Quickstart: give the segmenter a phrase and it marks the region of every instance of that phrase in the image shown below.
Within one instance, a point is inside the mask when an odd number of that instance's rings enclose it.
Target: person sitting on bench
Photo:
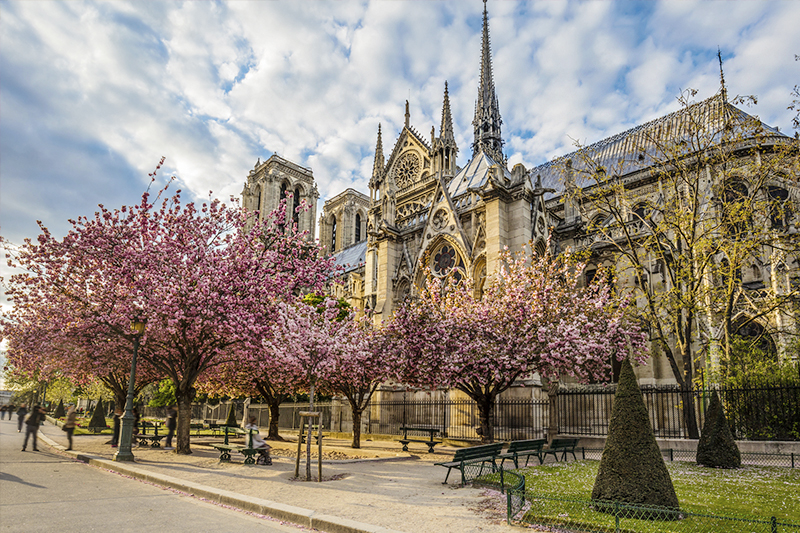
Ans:
[[[248,418],[249,422],[244,429],[248,431],[250,435],[248,438],[250,439],[252,448],[258,450],[259,456],[256,462],[260,465],[271,465],[272,463],[270,456],[271,447],[266,442],[259,434],[259,428],[256,422],[256,416],[251,416]]]

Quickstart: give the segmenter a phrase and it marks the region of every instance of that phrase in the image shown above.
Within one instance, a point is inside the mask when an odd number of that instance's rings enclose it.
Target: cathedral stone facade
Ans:
[[[478,294],[486,281],[498,268],[503,250],[520,251],[530,244],[534,253],[544,253],[549,242],[554,251],[591,249],[592,268],[603,265],[616,266],[613,250],[598,241],[596,214],[575,203],[569,194],[573,161],[577,172],[580,155],[576,152],[528,170],[520,163],[509,169],[502,134],[502,118],[493,80],[487,11],[484,5],[479,85],[473,122],[473,143],[465,150],[470,157],[462,167],[456,163],[460,150],[455,141],[447,83],[444,87],[440,127],[426,138],[412,126],[409,105],[406,101],[405,124],[388,152],[384,152],[382,129],[378,124],[376,147],[368,196],[350,188],[325,202],[319,222],[319,243],[330,251],[346,273],[345,283],[332,286],[332,291],[359,309],[370,309],[377,322],[389,318],[401,302],[423,282],[427,267],[433,276],[455,275],[473,277]],[[683,116],[678,112],[591,145],[586,149],[611,168],[619,161],[632,160],[634,164],[616,170],[621,180],[643,198],[660,194],[641,146],[646,133],[681,127]],[[313,208],[301,216],[300,228],[310,229],[316,191],[310,171],[275,156],[251,171],[243,194],[245,207],[261,206],[269,211],[286,191],[296,190]],[[768,249],[743,281],[754,286],[792,287],[800,278],[797,261],[787,257],[780,268]],[[672,370],[663,359],[656,356],[652,364],[636,369],[641,384],[675,383]],[[700,103],[701,113],[748,116],[726,101],[724,86],[720,94]],[[763,319],[796,330],[793,317],[780,310]],[[800,191],[788,185],[781,189],[781,199],[799,204]],[[663,274],[656,262],[648,266],[648,282],[656,283]],[[776,144],[789,138],[763,124],[774,136]],[[617,283],[630,284],[637,281],[620,273]],[[637,215],[636,206],[631,206],[631,216]],[[784,231],[797,230],[786,223]]]
[[[282,201],[286,200],[287,212],[291,212],[293,221],[300,231],[307,232],[307,238],[312,241],[315,236],[316,205],[319,195],[311,169],[306,168],[273,154],[270,158],[263,162],[259,159],[249,174],[242,192],[242,206],[249,211],[258,211],[260,220],[278,208]],[[296,209],[304,203],[308,206],[307,210]]]

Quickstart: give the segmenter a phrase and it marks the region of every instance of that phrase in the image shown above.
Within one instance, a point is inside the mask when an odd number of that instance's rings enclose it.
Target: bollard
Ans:
[[[771,519],[771,533],[776,533],[778,532],[777,525],[777,521],[775,516],[772,516]]]

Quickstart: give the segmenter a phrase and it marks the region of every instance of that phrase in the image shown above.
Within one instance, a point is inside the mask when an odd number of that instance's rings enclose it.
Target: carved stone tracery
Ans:
[[[408,152],[401,157],[395,166],[394,175],[394,179],[397,186],[402,189],[412,185],[416,180],[419,174],[421,166],[420,159],[416,153]]]

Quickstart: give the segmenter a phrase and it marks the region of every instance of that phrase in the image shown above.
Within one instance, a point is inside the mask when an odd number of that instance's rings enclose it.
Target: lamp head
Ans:
[[[139,335],[143,334],[145,330],[146,320],[142,319],[137,316],[132,320],[131,325],[132,329]]]

